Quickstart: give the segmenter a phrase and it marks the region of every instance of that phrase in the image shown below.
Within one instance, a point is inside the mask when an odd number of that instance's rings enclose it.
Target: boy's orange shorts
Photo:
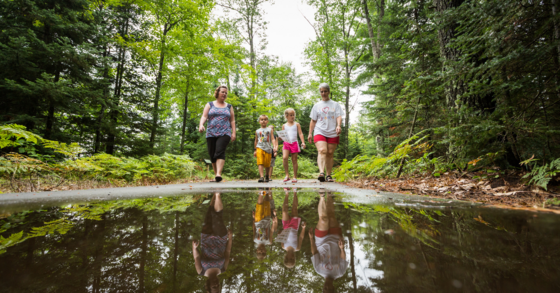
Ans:
[[[257,160],[257,165],[264,165],[265,169],[266,168],[270,167],[272,155],[271,153],[267,153],[261,149],[259,148],[258,147],[256,152]]]

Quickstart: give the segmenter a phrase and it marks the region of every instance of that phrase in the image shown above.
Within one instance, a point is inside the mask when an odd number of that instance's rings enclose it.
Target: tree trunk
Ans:
[[[154,148],[156,134],[159,115],[159,103],[161,87],[163,66],[165,57],[165,47],[166,35],[168,31],[168,24],[165,24],[161,44],[161,48],[160,57],[156,82],[156,92],[154,101],[153,118],[151,134],[150,139],[150,148]]]
[[[440,54],[444,60],[443,71],[449,71],[449,63],[458,60],[460,53],[458,49],[447,47],[456,36],[456,24],[452,24],[438,30],[438,36],[440,47]],[[446,93],[448,106],[452,108],[457,107],[457,98],[465,92],[465,87],[463,81],[459,79],[451,80],[446,87]],[[437,12],[441,14],[447,10],[459,7],[465,0],[433,0]]]
[[[54,126],[54,117],[55,105],[55,101],[53,97],[50,97],[49,101],[49,105],[47,118],[45,131],[44,138],[47,139],[51,139],[53,124]],[[58,70],[58,65],[55,74],[54,83],[57,84],[60,78],[60,70]]]
[[[185,137],[186,125],[187,121],[188,107],[188,101],[189,87],[187,82],[187,84],[185,96],[183,114],[182,132],[180,150],[180,154],[183,154],[184,149]]]
[[[560,40],[560,28],[558,23],[556,20],[556,15],[558,10],[557,3],[558,0],[552,0],[552,12],[554,19],[554,37],[557,42]],[[559,64],[560,62],[560,43],[558,43],[557,48],[557,57]]]
[[[172,284],[173,288],[172,292],[176,292],[176,279],[178,267],[179,246],[179,227],[180,223],[179,218],[179,212],[175,212],[175,229],[174,244],[174,248],[173,269],[173,280]]]
[[[109,88],[110,87],[106,86],[103,91],[103,98],[104,100],[101,104],[101,109],[96,120],[95,138],[94,149],[94,153],[98,153],[100,148],[101,134],[101,124],[103,120],[105,112],[106,103],[109,98]],[[109,53],[109,51],[106,44],[104,47],[103,60],[104,58],[104,66],[103,79],[108,81],[109,75],[109,68],[106,59]]]
[[[115,82],[115,86],[111,108],[109,116],[111,123],[110,129],[108,134],[106,151],[108,155],[109,154],[113,155],[115,151],[115,139],[118,125],[117,124],[118,120],[117,120],[119,112],[117,108],[120,103],[120,98],[122,90],[124,68],[126,61],[126,49],[123,45],[119,49],[118,59],[117,74]],[[127,18],[122,31],[124,38],[128,33],[129,23],[129,19]]]
[[[148,238],[148,230],[147,232],[148,226],[148,221],[147,216],[144,215],[142,219],[142,239],[140,255],[139,281],[139,288],[138,292],[143,293],[141,292],[145,292],[144,286],[146,285],[144,283],[145,279],[145,268],[146,258],[148,247],[147,248]]]

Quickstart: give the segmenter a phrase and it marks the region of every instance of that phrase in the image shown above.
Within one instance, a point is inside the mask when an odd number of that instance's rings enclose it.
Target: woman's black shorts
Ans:
[[[221,159],[225,160],[225,153],[227,146],[232,138],[230,136],[224,135],[225,136],[215,137],[207,137],[207,147],[211,162],[215,164],[218,159]]]

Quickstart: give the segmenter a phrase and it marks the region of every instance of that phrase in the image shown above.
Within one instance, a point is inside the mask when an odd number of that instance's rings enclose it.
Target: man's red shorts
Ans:
[[[317,238],[322,238],[330,234],[333,234],[342,236],[342,231],[340,227],[331,227],[333,228],[329,228],[329,230],[325,231],[320,231],[322,230],[315,229],[315,236],[319,237]]]
[[[315,135],[314,137],[314,141],[315,143],[321,141],[325,141],[329,144],[339,144],[339,137],[336,137],[328,138],[322,135]]]

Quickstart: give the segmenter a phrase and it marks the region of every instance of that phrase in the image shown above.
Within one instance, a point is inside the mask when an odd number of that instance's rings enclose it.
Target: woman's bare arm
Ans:
[[[234,110],[232,105],[230,108],[230,122],[232,130],[231,137],[231,141],[235,141],[236,139],[236,126],[235,115]]]
[[[201,258],[197,248],[199,244],[198,240],[193,240],[192,243],[192,251],[195,262],[195,267],[197,271],[197,272],[199,275],[202,271]]]
[[[204,125],[208,118],[208,114],[210,109],[210,105],[208,104],[206,104],[205,108],[204,108],[202,116],[199,123],[199,132],[203,132],[205,130]]]

